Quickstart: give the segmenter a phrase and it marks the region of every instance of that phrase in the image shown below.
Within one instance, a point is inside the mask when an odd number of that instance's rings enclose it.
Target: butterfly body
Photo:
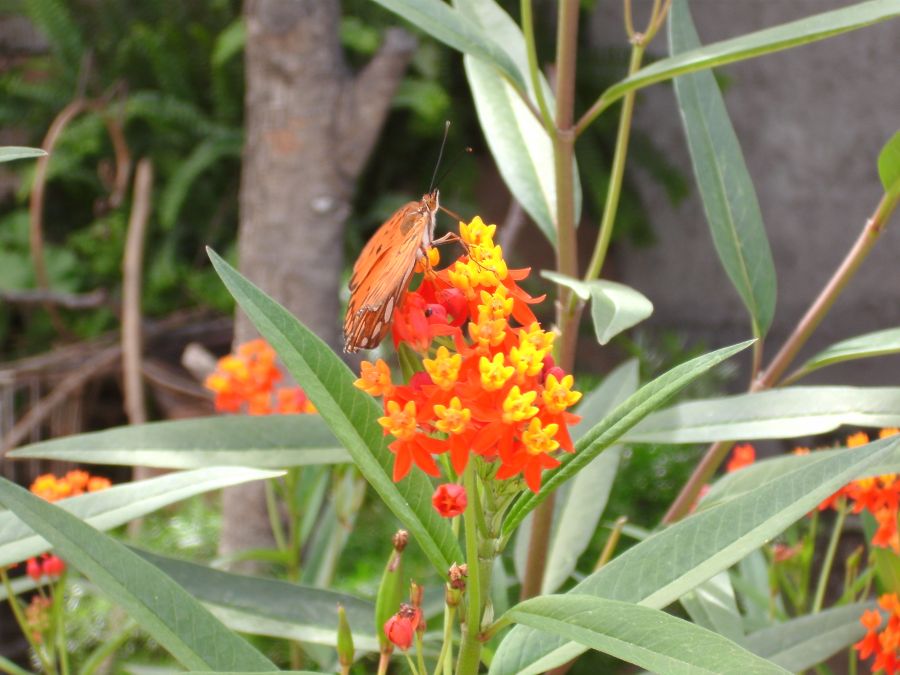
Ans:
[[[395,310],[400,303],[419,259],[426,255],[433,241],[439,200],[438,189],[424,195],[420,201],[412,201],[399,208],[376,232],[363,249],[354,266],[349,285],[350,299],[344,322],[345,352],[376,348],[387,333]]]

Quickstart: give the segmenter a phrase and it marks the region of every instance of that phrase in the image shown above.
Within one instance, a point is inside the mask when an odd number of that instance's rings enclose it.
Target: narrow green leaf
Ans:
[[[26,490],[4,479],[0,479],[0,502],[52,544],[54,548],[67,562],[80,571],[115,602],[123,607],[141,627],[186,668],[227,671],[241,670],[278,671],[272,663],[240,637],[226,628],[207,610],[165,574],[130,551],[122,544],[98,531],[64,510],[31,494]]]
[[[243,49],[246,42],[246,29],[244,21],[242,17],[234,20],[219,33],[216,37],[211,57],[211,64],[217,68],[222,66]]]
[[[742,643],[744,636],[742,621],[728,571],[723,571],[702,583],[679,599],[681,603],[694,623],[713,631],[735,642]]]
[[[14,458],[36,458],[108,465],[124,465],[182,469],[212,466],[250,466],[260,468],[275,468],[348,462],[350,458],[319,415],[272,415],[268,416],[224,416],[161,422],[121,427],[49,440],[22,447],[8,454]]]
[[[700,47],[657,61],[610,87],[603,93],[602,98],[607,104],[611,104],[631,91],[684,74],[717,67],[827,38],[900,16],[900,8],[895,0],[870,0],[852,5]]]
[[[613,337],[646,319],[652,314],[653,306],[649,299],[638,291],[626,285],[602,279],[585,282],[551,271],[542,271],[542,276],[564,286],[573,289],[582,300],[591,300],[591,314],[598,341],[601,345],[607,344]]]
[[[776,294],[776,279],[774,266],[755,190],[721,93],[712,73],[708,70],[675,78],[674,85],[698,187],[716,250],[725,270],[749,312],[754,335],[761,337],[769,330],[774,313]],[[698,48],[700,44],[686,0],[674,0],[669,19],[669,43],[673,55]]]
[[[210,610],[231,629],[254,634],[295,640],[334,647],[337,641],[338,603],[344,607],[351,627],[356,647],[363,651],[378,651],[378,641],[372,630],[373,604],[347,594],[280,581],[231,573],[141,550],[132,549],[140,556],[160,569],[198,600],[209,606]]]
[[[714,351],[691,360],[674,368],[642,387],[576,442],[574,454],[568,454],[562,458],[561,466],[545,474],[543,486],[538,494],[528,492],[516,501],[504,522],[503,531],[506,535],[512,533],[525,516],[547,498],[555,489],[578,473],[605,449],[622,437],[625,433],[648,414],[662,405],[685,386],[713,367],[749,346],[754,341],[748,341]]]
[[[874,608],[874,603],[868,602],[835,607],[815,614],[800,617],[756,632],[747,637],[744,644],[749,650],[792,672],[802,672],[824,661],[862,638],[865,632],[859,620],[865,610]]]
[[[58,506],[99,529],[110,529],[163,507],[189,497],[225,487],[250,481],[276,477],[281,473],[237,467],[210,467],[193,471],[174,473],[141,481],[115,485],[105,490],[89,493],[59,501]],[[0,512],[0,565],[6,565],[32,557],[50,548],[50,544],[10,512]]]
[[[388,450],[386,440],[377,422],[381,410],[372,397],[353,386],[354,377],[349,369],[330,348],[280,305],[247,280],[209,248],[209,255],[216,270],[228,289],[265,339],[272,345],[293,377],[304,390],[336,437],[347,450],[361,472],[393,512],[410,532],[436,569],[443,575],[452,562],[464,559],[459,544],[446,521],[439,516],[431,505],[432,485],[422,472],[414,471],[398,484],[392,481],[393,454]]]
[[[578,559],[589,545],[606,505],[618,467],[622,450],[621,446],[612,446],[602,453],[584,468],[574,479],[567,490],[561,490],[559,511],[555,521],[552,540],[549,547],[542,587],[542,594],[554,593],[574,571]],[[602,418],[636,391],[638,386],[638,364],[636,360],[630,360],[609,374],[597,389],[589,394],[576,411],[579,415],[590,414],[592,423],[583,429],[584,421],[572,430],[573,438],[580,438],[580,434]]]
[[[379,4],[411,23],[421,30],[454,49],[492,64],[502,72],[519,91],[527,91],[526,78],[502,47],[497,44],[493,37],[485,33],[473,22],[469,20],[457,10],[438,0],[374,0]]]
[[[555,634],[655,672],[677,675],[721,674],[728,673],[741,674],[788,673],[784,669],[750,652],[728,639],[714,632],[658,610],[635,604],[585,595],[566,594],[539,597],[524,601],[507,612],[507,616],[520,623],[542,631]]]
[[[890,195],[900,192],[900,131],[897,131],[885,145],[881,151],[878,158],[878,172],[886,193]]]
[[[48,155],[44,150],[36,148],[9,146],[4,147],[0,147],[0,163],[27,158],[35,158]]]
[[[556,241],[556,190],[552,140],[546,129],[526,106],[519,91],[503,80],[502,74],[488,62],[469,56],[463,61],[483,132],[501,175],[515,197],[553,245]],[[488,35],[502,48],[523,75],[529,72],[525,41],[520,28],[494,0],[455,0],[455,4],[463,16],[479,27],[483,34]],[[555,104],[553,92],[541,74],[540,83],[547,104],[552,110]],[[582,199],[580,181],[575,167],[576,224],[579,218]],[[530,77],[526,78],[527,86],[526,94],[532,102],[537,100]]]
[[[823,367],[851,360],[900,353],[900,328],[893,328],[865,334],[841,341],[832,345],[818,353],[803,364],[799,371],[804,375]]]
[[[705,580],[726,569],[779,533],[844,484],[883,463],[900,459],[900,438],[890,438],[841,452],[809,456],[802,468],[778,476],[767,484],[707,510],[700,511],[636,545],[578,584],[571,592],[640,604],[658,609],[666,606]],[[584,651],[580,645],[524,627],[516,627],[505,637],[493,658],[490,671],[492,675],[527,675],[548,670],[568,661]]]
[[[650,415],[625,435],[627,442],[685,443],[796,437],[818,434],[833,430],[843,424],[849,425],[879,427],[900,425],[900,387],[809,386],[788,388],[685,402]]]

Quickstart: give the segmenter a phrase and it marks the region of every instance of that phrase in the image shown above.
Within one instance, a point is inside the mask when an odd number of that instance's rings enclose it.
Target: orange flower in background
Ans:
[[[898,659],[898,647],[900,647],[900,602],[896,593],[888,593],[880,596],[878,603],[882,610],[888,614],[886,624],[882,613],[876,610],[866,610],[860,619],[861,624],[865,627],[867,632],[863,639],[852,646],[859,652],[859,657],[864,660],[874,655],[874,660],[871,666],[871,672],[883,671],[889,675],[893,675],[900,667]]]
[[[567,428],[580,419],[567,410],[581,399],[571,376],[555,365],[550,352],[555,335],[542,329],[530,306],[544,299],[530,296],[516,283],[528,277],[529,270],[509,270],[500,247],[493,243],[494,227],[476,217],[471,223],[460,223],[460,237],[467,252],[442,271],[426,266],[424,279],[415,291],[406,292],[391,329],[395,345],[403,343],[422,355],[422,370],[406,385],[391,385],[389,369],[383,361],[363,362],[356,387],[383,399],[385,415],[379,421],[387,435],[395,437],[389,446],[395,456],[394,481],[405,478],[413,463],[430,475],[440,475],[433,456],[448,453],[455,473],[463,472],[472,453],[499,464],[494,477],[507,480],[521,475],[530,489],[539,491],[543,469],[557,467],[556,451],[575,451]]]
[[[283,377],[277,365],[277,353],[261,338],[239,345],[235,352],[219,359],[216,369],[204,382],[205,387],[214,393],[214,403],[216,411],[233,413],[244,412],[253,415],[315,413],[316,409],[300,387],[275,387]]]
[[[81,470],[74,470],[68,472],[64,477],[58,478],[52,474],[42,474],[35,479],[29,489],[33,494],[51,502],[89,492],[95,492],[111,487],[110,479],[100,476],[91,476],[88,472]]]
[[[755,448],[749,444],[742,444],[734,447],[731,457],[726,466],[726,472],[731,473],[754,463],[755,459]]]

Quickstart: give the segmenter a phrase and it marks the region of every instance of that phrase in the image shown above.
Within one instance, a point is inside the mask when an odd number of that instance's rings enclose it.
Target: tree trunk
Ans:
[[[354,184],[371,151],[388,110],[389,103],[415,47],[414,39],[400,30],[388,31],[381,49],[358,75],[351,74],[344,61],[338,35],[340,12],[338,0],[246,0],[244,10],[247,30],[246,53],[245,141],[240,199],[239,266],[247,277],[280,302],[332,347],[340,345],[338,297],[343,260],[344,222],[350,212]],[[219,551],[224,554],[273,544],[261,482],[225,490],[223,531]],[[238,309],[235,332],[236,345],[253,338],[256,331]]]

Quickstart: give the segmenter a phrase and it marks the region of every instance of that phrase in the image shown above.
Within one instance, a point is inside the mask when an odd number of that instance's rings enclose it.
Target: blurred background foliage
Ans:
[[[54,119],[66,105],[79,98],[102,101],[102,110],[81,114],[64,129],[50,161],[44,220],[47,264],[53,290],[78,293],[107,288],[113,301],[107,308],[65,313],[73,333],[85,339],[116,326],[115,310],[130,203],[109,207],[114,152],[104,123],[104,114],[122,126],[132,162],[144,156],[152,159],[155,171],[154,204],[145,258],[144,313],[154,318],[188,306],[231,312],[232,302],[206,262],[205,245],[233,256],[237,230],[243,107],[243,27],[238,0],[123,2],[105,0],[0,0],[0,16],[26,16],[46,41],[45,52],[5,61],[0,72],[0,129],[22,144],[39,145]],[[453,123],[444,164],[450,173],[440,181],[444,203],[460,214],[480,213],[501,224],[510,200],[483,144],[458,54],[420,34],[418,50],[398,90],[386,127],[359,186],[348,229],[347,256],[351,261],[374,229],[401,203],[419,196],[428,188],[446,119]],[[33,163],[6,165],[0,200],[0,289],[27,289],[35,285],[29,256],[28,198],[34,171]],[[367,0],[346,0],[339,34],[350,68],[359,68],[377,51],[384,29],[397,25],[394,16]],[[603,205],[615,131],[615,114],[589,129],[589,141],[580,144],[579,160],[587,193],[585,225],[594,227]],[[0,308],[0,351],[5,359],[46,350],[57,337],[42,310]],[[626,54],[594,50],[578,65],[579,84],[586,98],[624,73]],[[686,191],[684,178],[653,151],[649,138],[634,136],[634,162],[661,182],[674,200]],[[652,228],[635,189],[625,189],[616,234],[644,244],[652,242]],[[552,42],[552,6],[543,6],[547,21],[538,21],[540,44]],[[518,3],[502,2],[516,18]]]

